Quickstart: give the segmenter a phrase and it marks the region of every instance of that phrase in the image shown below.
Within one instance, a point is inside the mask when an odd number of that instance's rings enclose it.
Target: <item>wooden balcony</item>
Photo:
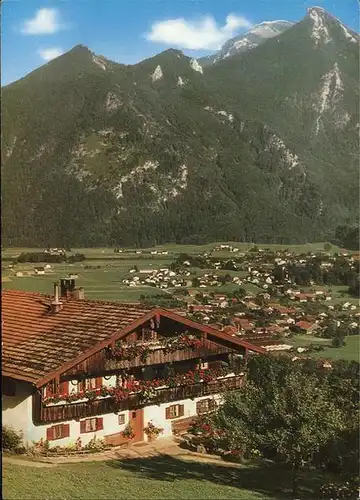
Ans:
[[[126,369],[188,360],[199,358],[205,358],[219,354],[226,354],[234,351],[229,347],[220,345],[208,340],[203,339],[201,348],[191,348],[180,350],[165,354],[161,343],[151,342],[143,344],[150,346],[152,351],[149,355],[146,360],[142,360],[140,356],[136,357],[131,360],[120,360],[108,358],[105,350],[100,351],[81,363],[68,370],[64,375],[68,379],[75,378],[81,374],[93,374],[110,372],[116,370]]]
[[[35,424],[39,424],[50,423],[83,418],[133,409],[152,404],[158,404],[194,398],[223,392],[229,390],[239,389],[242,385],[243,379],[243,375],[238,375],[221,379],[207,383],[201,383],[179,387],[158,389],[155,397],[151,399],[151,402],[144,402],[139,394],[132,395],[127,399],[120,402],[116,402],[111,398],[100,399],[93,401],[50,406],[46,407],[42,405],[41,397],[38,393],[34,394],[33,407],[33,419]]]
[[[201,348],[191,348],[183,349],[170,353],[165,353],[162,344],[150,343],[148,345],[151,350],[151,352],[145,361],[139,356],[129,361],[125,360],[109,359],[105,360],[105,370],[124,369],[133,367],[137,367],[153,365],[189,360],[199,358],[205,358],[214,355],[231,353],[233,350],[227,347],[221,346],[210,341],[203,340]]]

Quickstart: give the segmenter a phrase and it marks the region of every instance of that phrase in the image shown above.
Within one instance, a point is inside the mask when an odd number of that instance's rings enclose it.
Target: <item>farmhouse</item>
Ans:
[[[94,437],[103,438],[109,445],[120,445],[129,440],[130,433],[134,442],[147,440],[144,429],[150,423],[163,429],[162,438],[188,429],[193,417],[218,404],[222,391],[240,388],[243,380],[243,357],[264,352],[262,348],[209,326],[200,324],[171,311],[158,308],[153,309],[134,304],[86,300],[83,289],[76,289],[74,280],[62,279],[60,288],[55,282],[53,296],[9,290],[2,290],[3,348],[2,364],[3,404],[3,423],[22,431],[25,443],[47,439],[51,446],[57,445],[64,446],[81,438],[84,445]]]

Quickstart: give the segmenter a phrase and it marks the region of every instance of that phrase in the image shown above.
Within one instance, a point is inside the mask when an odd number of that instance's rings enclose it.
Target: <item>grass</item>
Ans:
[[[331,340],[315,337],[308,335],[297,335],[287,341],[287,343],[291,343],[297,347],[304,346],[311,344],[317,344],[322,345],[325,349],[322,351],[309,353],[310,356],[317,358],[324,358],[334,360],[344,359],[350,361],[355,361],[359,362],[360,358],[360,351],[359,347],[360,343],[360,335],[354,335],[345,337],[346,345],[340,348],[335,348],[331,347]]]
[[[155,248],[159,251],[168,251],[170,255],[178,255],[182,253],[197,254],[203,252],[210,252],[216,245],[227,244],[239,248],[239,252],[246,252],[255,245],[249,243],[229,242],[223,242],[217,243],[215,242],[202,245],[183,245],[172,243],[157,246],[152,248],[142,249],[144,251],[149,251]],[[122,253],[120,254],[114,253],[113,248],[104,248],[72,248],[72,252],[77,252],[84,253],[87,258],[98,257],[120,258],[130,254],[137,255],[136,252],[140,249],[128,249],[126,254]],[[286,249],[298,253],[324,251],[324,242],[311,243],[300,245],[277,245],[257,244],[257,248],[267,248],[273,250],[282,250]],[[3,257],[13,257],[23,252],[38,251],[42,249],[26,248],[14,248],[3,249],[2,253]],[[222,251],[214,252],[214,256],[224,257],[229,256],[236,257],[236,253],[231,253],[223,249]],[[335,253],[341,251],[340,247],[332,245],[328,253]]]
[[[153,295],[161,293],[159,289],[147,286],[140,286],[135,288],[131,288],[122,283],[122,280],[129,275],[129,271],[135,264],[141,269],[156,269],[160,267],[169,265],[172,261],[171,257],[161,256],[164,258],[150,259],[118,258],[99,260],[87,260],[82,263],[77,263],[72,266],[68,264],[53,264],[51,269],[46,275],[15,277],[15,271],[21,271],[24,273],[32,271],[38,264],[19,264],[12,270],[7,268],[2,272],[2,276],[6,281],[1,282],[3,289],[16,289],[31,292],[36,292],[48,294],[52,294],[53,282],[65,277],[69,274],[78,274],[76,281],[77,286],[84,287],[86,297],[92,299],[122,301],[137,301],[142,294]],[[92,266],[92,269],[85,269],[85,266]]]
[[[75,464],[60,465],[52,468],[39,468],[3,463],[3,496],[4,500],[31,499],[41,500],[100,499],[195,499],[284,500],[291,497],[291,471],[278,464],[265,463],[249,466],[230,467],[216,464],[182,460],[178,458],[164,455],[155,457],[99,462],[86,462]],[[318,498],[316,492],[321,484],[330,479],[319,472],[304,471],[300,483],[300,491],[299,498],[309,500]]]

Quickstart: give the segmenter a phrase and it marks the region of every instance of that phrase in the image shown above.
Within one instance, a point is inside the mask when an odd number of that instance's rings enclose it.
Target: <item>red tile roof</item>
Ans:
[[[300,328],[305,330],[309,329],[314,326],[314,323],[312,323],[305,321],[300,321],[296,323],[295,326],[300,327]]]
[[[251,329],[254,327],[254,323],[245,318],[236,318],[238,317],[234,318],[234,323],[238,324],[243,329]]]
[[[118,332],[128,325],[147,314],[151,309],[132,304],[72,299],[61,299],[64,308],[56,314],[51,314],[49,306],[53,298],[35,293],[30,293],[12,290],[3,290],[2,295],[2,367],[3,373],[8,376],[21,374],[32,382],[42,378],[46,373],[54,371],[62,365]]]
[[[230,335],[238,333],[238,329],[234,326],[230,325],[227,325],[223,327],[221,331],[222,331],[229,334]]]

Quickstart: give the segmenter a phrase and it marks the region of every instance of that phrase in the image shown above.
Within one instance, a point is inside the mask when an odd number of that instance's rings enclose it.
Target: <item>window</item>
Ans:
[[[213,411],[216,407],[216,403],[214,399],[209,398],[197,402],[196,405],[196,411],[198,415],[204,414]]]
[[[85,420],[85,431],[87,432],[91,432],[96,431],[97,418],[92,418],[90,419]]]
[[[45,398],[53,396],[56,392],[56,385],[54,380],[51,380],[43,389],[43,397]]]
[[[96,432],[96,431],[104,429],[103,428],[103,418],[93,417],[95,418],[91,418],[80,421],[80,433]]]
[[[85,390],[91,390],[96,388],[96,379],[94,378],[90,378],[92,379],[85,379]]]
[[[201,362],[200,364],[200,368],[201,370],[208,369],[208,362]]]
[[[167,408],[166,409],[166,419],[171,419],[180,417],[184,415],[184,405],[173,405]]]
[[[65,438],[70,436],[70,425],[68,424],[59,424],[61,425],[56,425],[47,429],[46,434],[46,439],[49,441]]]
[[[61,439],[63,436],[63,429],[62,425],[55,425],[53,429],[53,439]]]
[[[121,425],[125,424],[125,414],[119,414],[118,417],[118,424]]]

